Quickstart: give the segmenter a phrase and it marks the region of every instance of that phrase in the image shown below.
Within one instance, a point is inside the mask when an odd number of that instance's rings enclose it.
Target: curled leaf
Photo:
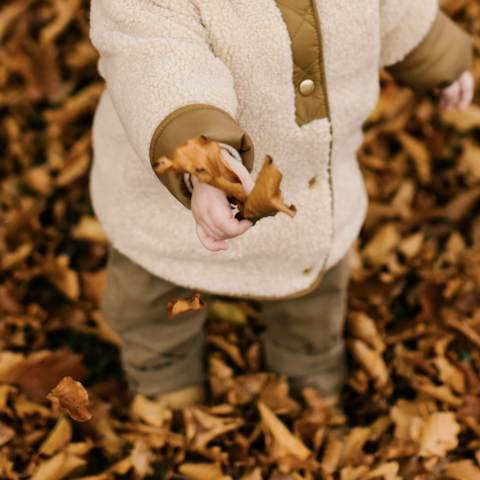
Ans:
[[[231,169],[228,163],[224,158],[219,144],[208,140],[204,141],[196,139],[192,139],[176,148],[172,160],[164,156],[155,163],[153,168],[158,175],[166,173],[185,173],[196,176],[200,182],[208,184],[221,190],[237,204],[241,217],[254,221],[267,216],[273,216],[279,212],[283,212],[292,217],[296,214],[296,209],[293,205],[289,207],[284,202],[280,187],[282,175],[270,156],[266,156],[264,163],[250,195],[246,193],[237,174]]]
[[[292,217],[297,213],[294,204],[289,207],[285,204],[280,188],[280,184],[282,179],[282,175],[274,163],[272,158],[267,155],[263,165],[251,193],[244,206],[242,213],[244,218],[255,221],[266,216],[274,215],[278,212],[283,212]]]
[[[179,300],[172,300],[168,303],[167,308],[168,314],[170,319],[171,319],[181,314],[186,313],[192,311],[202,310],[206,308],[206,303],[200,298],[200,294],[197,293],[192,296],[183,298]]]
[[[75,420],[81,422],[89,420],[92,416],[87,410],[85,406],[88,400],[88,395],[85,389],[80,382],[76,382],[70,377],[65,377],[60,382],[47,396],[48,399],[57,404],[62,408],[66,410],[71,417]]]
[[[192,139],[175,149],[174,155],[172,161],[165,157],[160,158],[155,164],[153,168],[157,174],[161,174],[170,172],[183,173],[187,173],[196,176],[201,183],[206,183],[223,191],[229,196],[234,198],[243,203],[247,200],[247,195],[237,174],[232,170],[223,156],[220,145],[214,141],[204,140]]]

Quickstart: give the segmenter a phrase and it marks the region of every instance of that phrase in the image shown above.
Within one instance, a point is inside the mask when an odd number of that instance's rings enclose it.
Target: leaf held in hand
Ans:
[[[183,298],[179,300],[172,300],[168,303],[167,308],[168,314],[170,319],[171,319],[181,314],[186,313],[191,311],[202,310],[206,308],[206,303],[200,298],[200,294],[197,293],[192,296]]]
[[[88,395],[85,389],[80,382],[76,382],[70,377],[64,377],[61,381],[46,397],[53,402],[58,404],[61,408],[65,409],[74,420],[81,422],[89,420],[92,416],[87,410],[85,406],[88,400]]]
[[[285,203],[280,188],[280,184],[282,179],[282,175],[274,163],[272,158],[267,155],[252,191],[245,204],[242,213],[244,218],[252,220],[257,220],[266,216],[274,215],[278,212],[283,212],[292,217],[296,215],[296,208],[292,204],[289,208]]]
[[[171,172],[178,173],[186,173],[196,176],[200,182],[208,184],[221,190],[229,197],[235,199],[242,218],[254,221],[267,216],[273,216],[282,211],[292,217],[296,214],[296,209],[293,205],[289,207],[284,202],[280,187],[282,175],[273,162],[271,157],[267,156],[250,195],[246,193],[237,174],[231,169],[228,163],[224,158],[219,144],[208,140],[204,141],[196,139],[192,139],[175,149],[172,161],[164,156],[155,163],[153,168],[158,175]]]
[[[227,194],[227,196],[233,197],[243,203],[247,200],[247,195],[238,176],[230,167],[228,163],[224,158],[219,144],[208,140],[204,141],[196,139],[192,139],[175,149],[174,155],[172,161],[165,157],[160,158],[154,165],[154,169],[157,174],[161,174],[170,172],[187,173],[196,176],[200,182],[208,184],[221,190]]]

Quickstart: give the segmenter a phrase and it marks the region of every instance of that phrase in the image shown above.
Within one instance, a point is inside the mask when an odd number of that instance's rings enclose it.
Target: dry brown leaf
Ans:
[[[468,174],[472,176],[476,182],[477,181],[480,180],[480,148],[472,142],[465,142],[463,145],[463,151],[462,155],[460,159],[461,164]]]
[[[394,437],[402,441],[407,442],[413,440],[411,434],[412,425],[418,421],[423,422],[423,418],[428,415],[428,411],[426,407],[423,403],[416,401],[412,402],[402,399],[401,399],[390,409],[390,417],[395,424]]]
[[[375,322],[363,312],[352,312],[347,316],[346,329],[349,334],[361,340],[362,340],[375,350],[382,353],[386,348],[385,344],[378,331]]]
[[[87,462],[86,460],[66,453],[67,452],[61,452],[43,463],[36,468],[34,473],[31,478],[31,480],[59,480],[65,478],[80,467],[83,467]]]
[[[75,420],[81,422],[90,420],[93,416],[86,409],[85,405],[88,401],[88,394],[80,382],[76,382],[70,377],[65,377],[52,391],[48,393],[47,398],[58,405],[62,408],[67,411],[70,416]]]
[[[429,383],[424,383],[414,382],[412,385],[415,389],[428,395],[442,402],[444,402],[456,408],[458,408],[462,405],[464,400],[454,395],[450,388],[446,385],[436,386]]]
[[[80,293],[80,287],[79,276],[77,272],[69,267],[70,261],[69,257],[66,255],[61,255],[54,259],[53,258],[46,260],[43,266],[43,274],[59,291],[72,300],[78,300]]]
[[[329,474],[333,474],[338,468],[339,463],[342,455],[343,449],[343,443],[331,435],[328,435],[322,458],[321,466],[324,471]]]
[[[344,444],[342,454],[340,461],[340,465],[342,466],[346,465],[355,460],[356,457],[360,452],[365,444],[369,439],[372,430],[368,427],[354,427],[350,432],[343,440]]]
[[[389,462],[381,465],[375,468],[369,472],[365,475],[360,478],[365,479],[372,479],[377,477],[381,477],[387,480],[402,480],[402,477],[397,476],[399,470],[399,466],[398,462]]]
[[[380,266],[386,263],[389,256],[398,245],[400,241],[400,237],[394,224],[389,223],[380,228],[373,238],[365,247],[362,252],[362,255],[365,260],[374,266]]]
[[[190,297],[186,297],[179,300],[170,300],[167,306],[167,311],[170,319],[182,314],[193,311],[202,310],[206,309],[206,304],[200,297],[200,293],[196,293]]]
[[[250,195],[245,203],[244,208],[240,208],[243,217],[254,221],[266,216],[281,212],[285,213],[291,217],[295,217],[296,209],[292,204],[289,208],[285,203],[280,188],[280,184],[283,176],[273,162],[271,157],[267,156]]]
[[[197,407],[191,406],[183,409],[187,433],[187,439],[192,441],[191,449],[198,451],[204,450],[212,440],[226,433],[237,429],[243,425],[243,420],[239,418],[225,418],[217,417],[208,413]]]
[[[164,401],[152,401],[148,399],[143,395],[137,394],[130,406],[131,414],[133,418],[137,418],[152,426],[160,428],[167,422],[171,420],[172,416],[172,412],[168,407],[168,402]]]
[[[439,372],[439,378],[441,382],[451,387],[456,393],[460,395],[465,395],[466,391],[465,377],[463,373],[444,357],[436,357],[433,361]]]
[[[196,176],[200,182],[208,184],[220,189],[230,197],[236,200],[242,216],[254,221],[264,217],[274,215],[279,212],[283,212],[293,217],[296,211],[294,206],[289,207],[284,203],[280,188],[282,176],[271,158],[267,156],[250,195],[246,194],[237,175],[230,167],[224,158],[219,143],[192,139],[175,149],[173,160],[163,157],[154,164],[154,170],[159,175],[167,173],[185,173]]]
[[[263,480],[262,472],[260,467],[256,467],[255,469],[243,476],[240,480]]]
[[[431,182],[431,155],[424,143],[410,135],[404,132],[398,132],[397,136],[402,145],[414,162],[420,182],[423,184],[427,184]]]
[[[232,480],[232,477],[223,474],[220,464],[210,463],[185,463],[180,465],[178,469],[179,473],[188,477],[194,480]]]
[[[65,416],[61,416],[54,428],[42,444],[38,450],[38,453],[43,454],[47,456],[51,456],[63,449],[67,446],[70,441],[72,437],[72,428],[70,423]]]
[[[480,480],[480,469],[475,465],[473,461],[469,459],[466,459],[451,463],[447,467],[443,472],[443,476],[456,480]]]
[[[208,335],[207,341],[212,344],[221,350],[226,354],[242,369],[246,369],[246,364],[244,359],[238,346],[230,342],[223,337],[218,335]]]
[[[221,190],[229,196],[238,200],[242,203],[246,203],[247,195],[236,173],[231,169],[228,163],[224,158],[219,144],[208,140],[192,139],[177,148],[176,147],[172,161],[165,157],[159,158],[153,167],[157,174],[161,174],[173,172],[180,173],[185,173],[196,176],[200,182],[209,184]]]
[[[442,116],[442,121],[449,125],[453,125],[458,132],[466,132],[474,128],[480,128],[480,106],[472,103],[465,111],[455,110],[448,112],[442,109],[441,118]]]
[[[419,443],[420,449],[419,456],[428,458],[434,456],[445,456],[448,451],[456,448],[458,444],[458,435],[460,431],[460,426],[456,420],[453,412],[433,412],[423,425],[421,430]]]
[[[376,388],[381,389],[386,388],[389,382],[389,375],[384,361],[382,355],[378,352],[371,349],[361,340],[350,340],[348,343],[350,349],[356,361],[360,364],[371,379],[375,381]]]
[[[101,225],[97,218],[89,216],[82,216],[77,226],[74,227],[72,231],[72,238],[79,240],[97,243],[105,245],[109,244],[108,243],[108,239],[105,234]]]
[[[73,375],[80,378],[84,375],[85,369],[82,364],[80,356],[72,353],[70,350],[66,349],[57,352],[53,352],[46,350],[41,350],[26,356],[8,351],[0,352],[0,382],[12,383],[20,385],[24,392],[27,393],[30,397],[43,399],[48,392],[53,388],[67,375]]]
[[[367,466],[363,465],[358,467],[353,467],[349,466],[342,468],[340,472],[340,480],[356,480],[363,477],[363,475],[367,473],[369,469],[368,468]]]
[[[4,424],[4,423],[0,422],[0,447],[8,443],[15,435],[15,430],[11,428]]]
[[[272,458],[276,459],[288,455],[293,455],[302,460],[307,459],[312,453],[301,441],[298,437],[294,436],[288,429],[268,407],[259,401],[258,406],[262,419],[262,425],[267,441],[269,451]]]

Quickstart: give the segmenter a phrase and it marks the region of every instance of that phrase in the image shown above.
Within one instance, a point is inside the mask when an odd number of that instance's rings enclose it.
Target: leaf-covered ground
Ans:
[[[88,172],[91,159],[91,118],[103,86],[96,72],[97,55],[88,39],[88,0],[4,0],[0,10],[0,478],[9,480],[112,479],[295,480],[400,478],[423,480],[442,478],[473,480],[480,477],[480,106],[474,105],[463,113],[440,114],[432,97],[416,98],[410,91],[396,87],[386,75],[382,76],[383,96],[366,127],[366,139],[359,155],[371,202],[365,226],[351,256],[353,268],[347,334],[350,375],[343,397],[345,412],[328,410],[317,392],[307,389],[301,402],[289,398],[286,381],[261,370],[261,315],[256,304],[217,302],[209,323],[209,405],[172,412],[162,404],[138,396],[133,399],[126,389],[118,359],[118,340],[106,326],[98,309],[104,282],[107,241],[93,215],[88,196]],[[58,405],[44,398],[66,375],[82,381],[89,391],[91,420],[81,423],[68,419]],[[475,0],[442,1],[448,13],[475,36],[476,56],[473,74],[480,82],[480,4]]]

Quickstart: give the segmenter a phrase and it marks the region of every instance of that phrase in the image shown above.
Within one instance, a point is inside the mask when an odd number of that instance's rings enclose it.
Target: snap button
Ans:
[[[315,89],[315,85],[314,81],[310,79],[307,79],[302,81],[299,85],[299,91],[301,95],[305,96],[309,96],[313,93]]]

